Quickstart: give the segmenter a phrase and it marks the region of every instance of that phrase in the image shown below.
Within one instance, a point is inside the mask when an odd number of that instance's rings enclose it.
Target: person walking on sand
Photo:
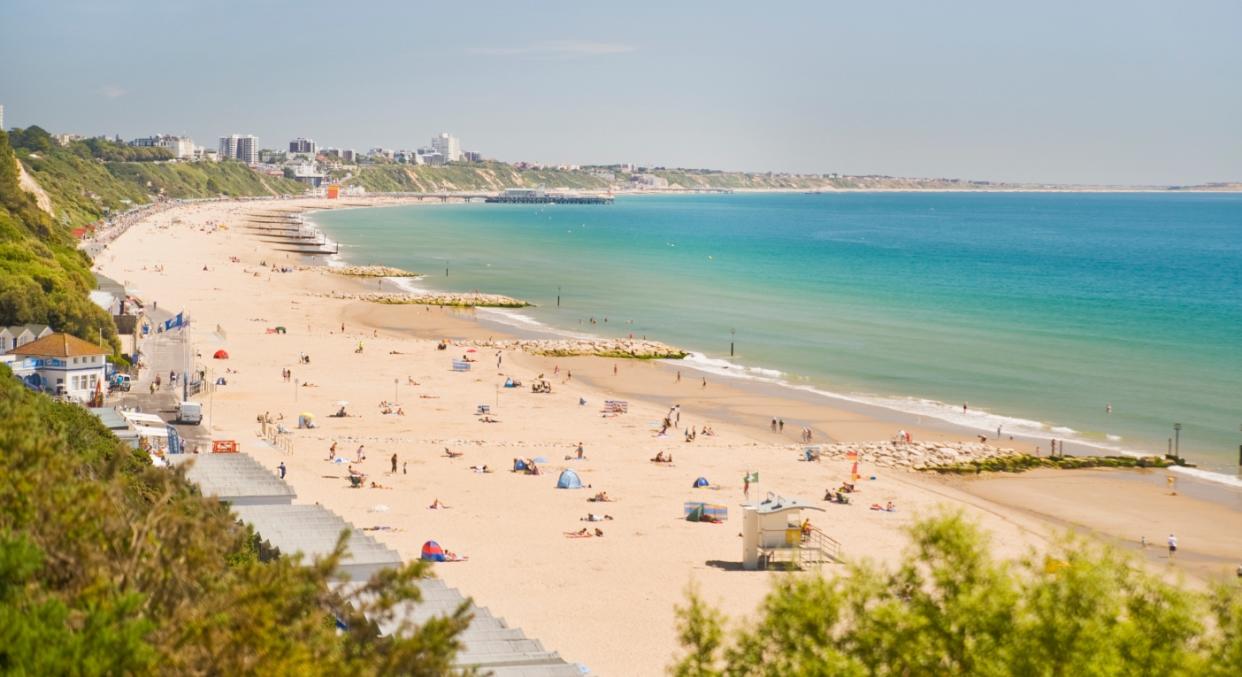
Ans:
[[[702,381],[701,389],[705,389],[707,386],[707,379],[703,376]]]
[[[680,383],[681,381],[681,372],[679,369],[676,373],[676,383]]]
[[[391,474],[396,474],[397,470],[398,462],[398,454],[394,453],[391,458]]]
[[[776,432],[777,430],[777,422],[776,418],[772,418],[770,424],[770,428],[772,432]]]
[[[750,479],[749,480],[750,474],[747,470],[744,480],[744,497],[748,499],[749,495]]]
[[[1169,558],[1171,561],[1174,557],[1178,547],[1178,540],[1174,533],[1170,533],[1167,540],[1169,554]]]
[[[784,423],[783,418],[778,420],[778,432],[783,433]]]
[[[279,479],[285,479],[287,469],[285,464],[282,460],[278,466]]]

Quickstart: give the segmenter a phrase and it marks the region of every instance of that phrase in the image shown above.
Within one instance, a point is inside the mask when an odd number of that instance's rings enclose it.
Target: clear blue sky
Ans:
[[[4,0],[0,5],[0,94],[8,127],[39,124],[53,131],[119,134],[126,138],[157,132],[188,133],[204,146],[231,132],[257,134],[265,147],[282,147],[292,136],[309,135],[323,146],[413,148],[445,129],[461,137],[465,147],[499,159],[578,163],[624,162],[732,169],[856,173],[1066,182],[1165,183],[1242,180],[1242,2],[1055,1],[1033,2],[584,2],[391,2]]]

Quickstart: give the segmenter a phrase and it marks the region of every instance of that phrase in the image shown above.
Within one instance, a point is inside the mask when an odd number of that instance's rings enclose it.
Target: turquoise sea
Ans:
[[[428,274],[419,284],[430,288],[500,292],[538,303],[538,307],[496,317],[510,323],[581,333],[648,336],[698,352],[692,363],[706,370],[822,391],[987,430],[1077,440],[1117,449],[1164,452],[1176,423],[1181,423],[1180,449],[1191,461],[1236,480],[1242,421],[1242,194],[850,193],[846,194],[747,194],[620,197],[610,206],[434,205],[317,213],[312,220],[341,245],[341,257],[352,263],[388,264]]]

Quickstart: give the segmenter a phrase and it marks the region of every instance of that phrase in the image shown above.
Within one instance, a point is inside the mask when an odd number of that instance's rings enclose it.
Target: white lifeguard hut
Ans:
[[[742,529],[743,543],[743,570],[766,569],[768,565],[777,562],[787,562],[800,568],[829,561],[841,561],[841,544],[814,526],[804,532],[802,528],[802,510],[824,511],[824,509],[801,500],[768,493],[764,500],[756,504],[744,504]]]

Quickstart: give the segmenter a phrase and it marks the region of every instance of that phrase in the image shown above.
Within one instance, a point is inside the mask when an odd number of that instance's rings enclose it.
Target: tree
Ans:
[[[287,555],[263,562],[257,555],[254,534],[237,522],[218,501],[200,496],[181,471],[154,468],[144,454],[124,446],[84,408],[60,403],[26,390],[5,366],[0,366],[0,553],[0,674],[160,674],[455,675],[454,659],[470,616],[464,604],[451,614],[380,637],[377,623],[390,623],[398,606],[420,600],[416,580],[430,573],[422,561],[380,573],[346,596],[334,591],[345,546],[344,535],[331,556],[307,564]]]
[[[957,513],[948,513],[918,521],[910,530],[912,544],[900,564],[892,570],[867,562],[850,563],[843,574],[827,577],[792,575],[779,579],[762,605],[759,622],[727,635],[724,618],[690,591],[687,605],[678,609],[680,640],[687,653],[672,666],[672,673],[686,677],[725,675],[1084,675],[1157,675],[1242,674],[1242,587],[1229,585],[1206,595],[1168,584],[1111,547],[1067,535],[1042,556],[1035,554],[1015,563],[993,559],[984,533]],[[1214,622],[1201,621],[1211,611]]]

